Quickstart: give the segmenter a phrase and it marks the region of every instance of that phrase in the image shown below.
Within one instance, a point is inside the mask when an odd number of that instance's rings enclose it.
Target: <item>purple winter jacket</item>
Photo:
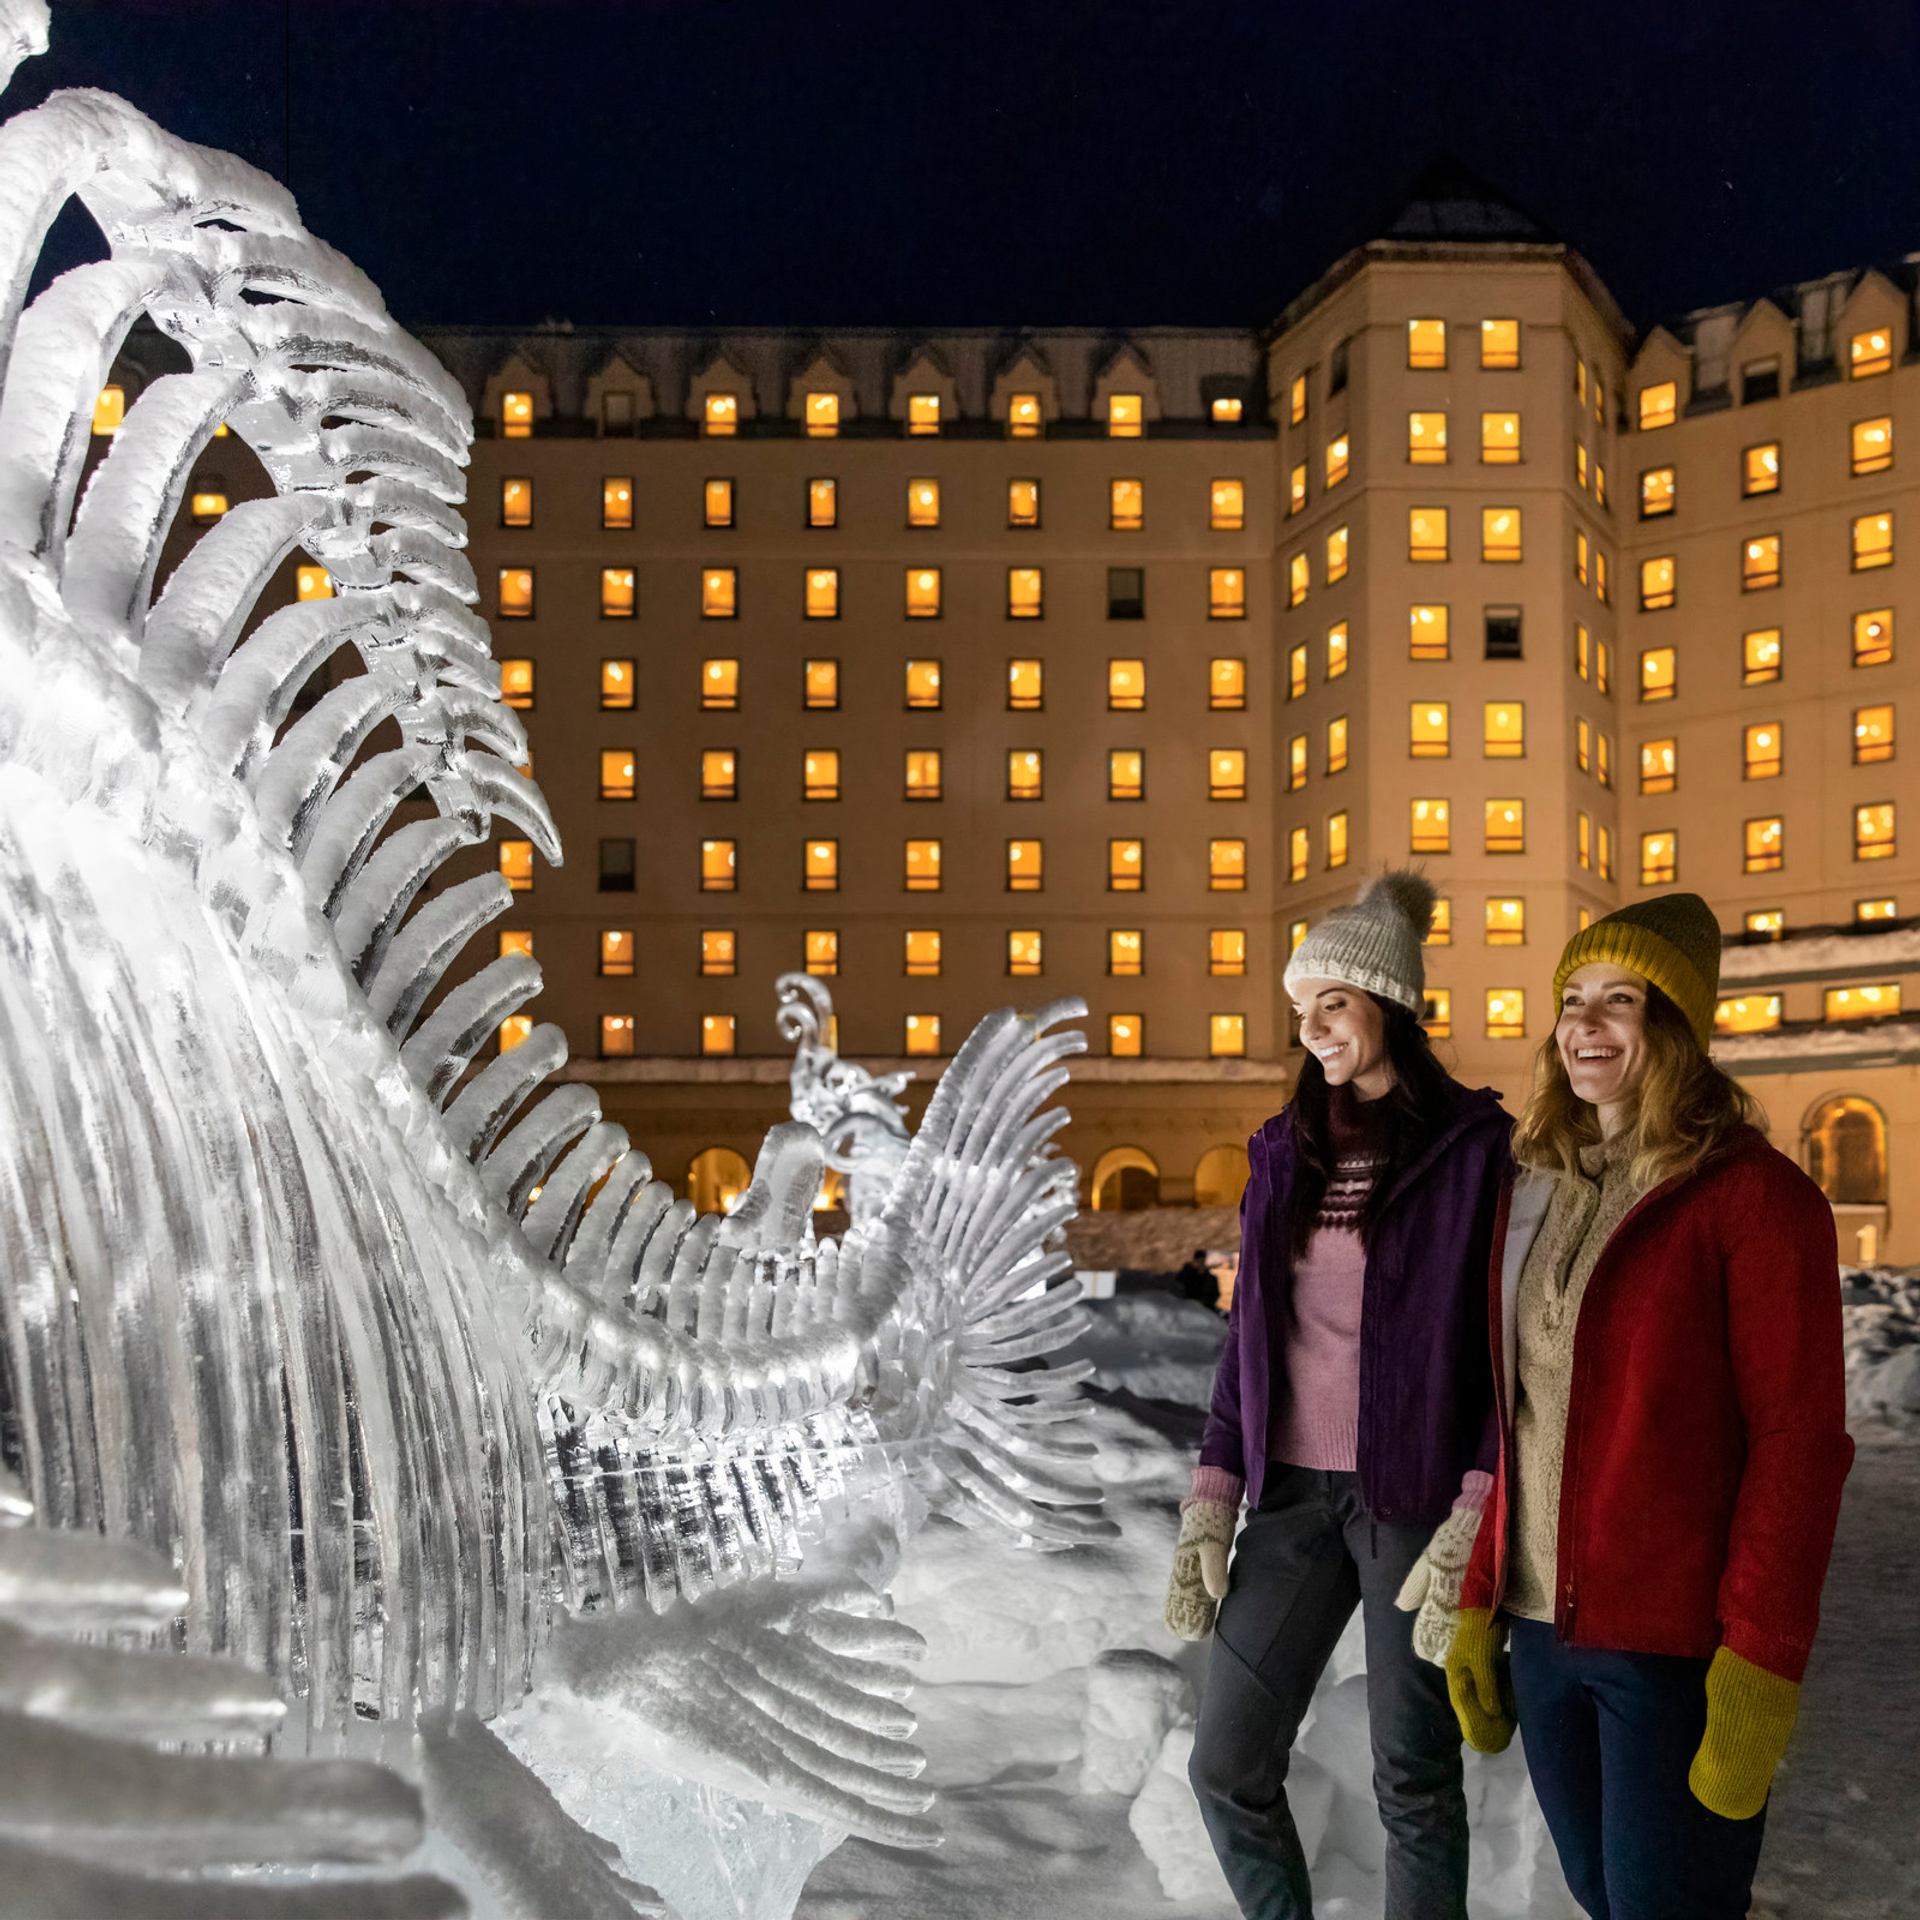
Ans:
[[[1513,1122],[1492,1090],[1457,1087],[1453,1117],[1398,1176],[1364,1259],[1357,1464],[1361,1500],[1375,1520],[1434,1525],[1446,1517],[1469,1469],[1492,1471],[1498,1458],[1492,1375],[1486,1331],[1489,1274],[1495,1218]],[[1227,1338],[1217,1370],[1199,1461],[1245,1479],[1250,1507],[1260,1501],[1272,1396],[1275,1306],[1289,1284],[1291,1259],[1284,1226],[1297,1156],[1291,1106],[1269,1119],[1249,1143],[1250,1174],[1241,1208],[1242,1242]]]

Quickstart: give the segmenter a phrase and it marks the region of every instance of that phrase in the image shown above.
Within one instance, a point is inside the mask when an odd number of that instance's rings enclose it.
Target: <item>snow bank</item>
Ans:
[[[1848,1418],[1885,1423],[1910,1434],[1920,1434],[1920,1269],[1842,1268],[1841,1283],[1845,1330]]]

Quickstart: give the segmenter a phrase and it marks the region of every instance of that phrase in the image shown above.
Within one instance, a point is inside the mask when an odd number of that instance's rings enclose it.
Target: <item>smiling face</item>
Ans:
[[[1597,1107],[1604,1132],[1613,1131],[1647,1064],[1646,1018],[1648,986],[1645,978],[1606,960],[1578,967],[1563,986],[1555,1039],[1574,1096]]]
[[[1372,996],[1339,981],[1309,978],[1295,981],[1294,1001],[1303,1045],[1316,1056],[1331,1087],[1351,1083],[1361,1100],[1377,1098],[1391,1087],[1393,1077],[1386,1044],[1386,1015]]]

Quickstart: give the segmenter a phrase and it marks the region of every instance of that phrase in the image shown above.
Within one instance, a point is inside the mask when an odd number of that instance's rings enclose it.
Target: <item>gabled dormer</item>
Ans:
[[[1150,422],[1157,422],[1163,417],[1158,387],[1148,360],[1132,341],[1125,341],[1107,359],[1096,376],[1091,397],[1090,413],[1096,427],[1115,438],[1140,438]]]
[[[757,412],[752,377],[722,349],[707,358],[689,384],[685,412],[703,437],[726,438],[739,433],[742,423],[755,419]]]
[[[789,381],[785,413],[788,418],[799,422],[803,435],[819,438],[832,437],[858,416],[854,379],[836,355],[824,344],[815,349],[799,372]]]
[[[989,418],[1014,438],[1040,437],[1060,415],[1058,384],[1044,354],[1031,343],[1022,343],[995,378],[989,396]]]
[[[654,417],[656,405],[652,378],[616,348],[586,383],[584,408],[596,434],[618,437],[637,432],[641,421]]]
[[[889,418],[901,423],[910,437],[936,434],[959,418],[957,382],[942,358],[931,346],[923,346],[913,352],[893,378],[888,405]]]
[[[1898,288],[1875,268],[1863,273],[1840,307],[1833,339],[1834,358],[1841,378],[1868,379],[1889,371],[1901,360],[1908,348],[1908,304]]]
[[[516,349],[488,378],[483,389],[481,416],[492,423],[492,432],[503,438],[532,438],[542,423],[551,423],[554,411],[551,377],[523,351]]]
[[[1785,392],[1796,365],[1795,329],[1791,318],[1771,300],[1763,298],[1755,302],[1741,318],[1728,347],[1726,380],[1732,402],[1742,405],[1757,404]]]
[[[1674,424],[1685,412],[1693,396],[1693,359],[1687,348],[1663,326],[1657,326],[1646,336],[1628,371],[1627,415],[1629,427],[1637,432],[1652,433]]]

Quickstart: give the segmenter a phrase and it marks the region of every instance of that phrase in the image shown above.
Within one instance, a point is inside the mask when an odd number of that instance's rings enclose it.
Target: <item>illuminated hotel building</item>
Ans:
[[[1285,1100],[1298,1061],[1279,977],[1291,942],[1386,862],[1424,861],[1446,902],[1429,955],[1430,1024],[1460,1077],[1518,1098],[1551,1020],[1550,967],[1581,918],[1677,885],[1706,894],[1730,932],[1721,1051],[1767,1103],[1775,1140],[1823,1179],[1841,1217],[1844,1255],[1920,1260],[1920,1224],[1886,1203],[1920,1181],[1920,792],[1899,724],[1920,725],[1915,274],[1847,271],[1635,336],[1587,262],[1480,187],[1436,175],[1381,236],[1339,260],[1268,329],[736,332],[427,330],[478,416],[468,511],[483,610],[568,851],[561,871],[497,848],[521,894],[498,939],[530,943],[576,1063],[667,1176],[720,1198],[785,1102],[789,1048],[775,1030],[774,976],[803,967],[828,976],[845,1056],[933,1078],[982,1012],[1077,993],[1091,1006],[1065,1137],[1102,1205],[1237,1197],[1246,1136]]]

